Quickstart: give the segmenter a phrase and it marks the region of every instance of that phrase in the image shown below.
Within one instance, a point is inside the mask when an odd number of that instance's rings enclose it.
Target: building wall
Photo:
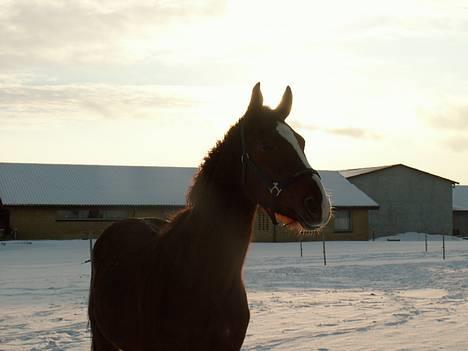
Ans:
[[[453,214],[453,233],[457,235],[459,235],[468,236],[468,211],[454,211]]]
[[[9,207],[10,217],[10,227],[16,231],[16,238],[19,240],[50,239],[74,239],[87,238],[88,236],[97,237],[110,225],[115,221],[108,220],[57,220],[57,210],[69,209],[70,207],[32,207]],[[153,207],[149,206],[147,207],[117,207],[120,209],[126,209],[131,217],[153,217],[166,218],[179,209],[175,207],[155,206]],[[110,209],[108,207],[103,209]]]
[[[327,225],[325,233],[325,240],[358,240],[367,241],[369,238],[369,230],[368,225],[369,221],[368,214],[369,211],[367,209],[363,209],[355,208],[356,209],[351,209],[352,231],[346,232],[339,232],[334,229],[334,223],[333,218],[329,225]]]
[[[444,233],[452,234],[452,183],[431,175],[426,174],[403,166],[397,166],[347,179],[381,205],[379,209],[369,211],[369,231],[371,235],[380,236],[406,232]]]
[[[16,231],[16,239],[21,240],[58,239],[80,239],[99,236],[106,228],[114,222],[109,220],[57,220],[57,211],[67,209],[71,207],[53,207],[49,206],[35,207],[25,207],[9,207],[10,217],[10,227]],[[300,236],[294,231],[280,225],[274,227],[269,218],[263,210],[259,210],[254,220],[252,240],[260,242],[285,242],[302,240],[307,241],[321,240],[321,233],[307,233]],[[368,211],[364,209],[351,209],[352,231],[348,232],[335,232],[333,218],[323,230],[326,240],[368,240]],[[169,206],[149,206],[147,207],[117,207],[126,210],[130,217],[142,218],[147,217],[169,218],[181,208]],[[111,209],[109,206],[101,209]]]
[[[252,240],[256,242],[274,242],[309,241],[313,241],[322,240],[322,231],[326,240],[368,240],[369,236],[368,223],[368,209],[350,208],[352,225],[352,230],[345,232],[337,232],[334,228],[335,225],[333,217],[330,221],[320,232],[308,232],[300,234],[281,225],[274,226],[269,218],[263,210],[259,209],[253,224],[253,235]]]

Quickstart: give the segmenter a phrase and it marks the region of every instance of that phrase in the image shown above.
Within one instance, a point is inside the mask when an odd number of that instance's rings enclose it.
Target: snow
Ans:
[[[354,207],[377,208],[379,205],[365,193],[358,188],[337,171],[319,171],[323,185],[330,197],[330,200],[333,206],[338,208],[343,207]]]
[[[252,243],[244,269],[244,278],[248,291],[251,319],[243,350],[439,350],[468,350],[468,240],[446,240],[447,259],[442,261],[442,243],[434,236],[429,236],[428,253],[424,247],[424,234],[408,233],[399,235],[401,240],[412,237],[419,240],[352,242],[327,242],[327,266],[323,265],[321,242],[303,242],[304,257],[299,257],[299,243]],[[10,242],[0,243],[0,350],[89,350],[90,341],[87,326],[86,308],[90,264],[84,263],[89,257],[89,242],[78,241],[54,241]]]
[[[376,240],[389,240],[412,241],[425,241],[425,235],[427,235],[427,241],[443,241],[443,235],[437,234],[428,234],[413,232],[408,232],[406,233],[398,234],[376,238]],[[445,235],[444,238],[446,240],[453,240],[458,241],[463,239],[458,237],[450,235]]]
[[[186,167],[163,167],[129,166],[41,164],[0,163],[0,197],[3,205],[184,205],[187,187],[192,183],[192,179],[197,169]]]

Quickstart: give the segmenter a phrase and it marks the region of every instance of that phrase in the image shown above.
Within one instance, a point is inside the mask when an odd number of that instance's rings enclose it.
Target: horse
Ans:
[[[293,93],[288,85],[278,106],[273,109],[264,105],[259,82],[253,89],[248,107],[245,113],[227,132],[222,140],[217,142],[202,162],[187,195],[186,207],[178,212],[171,220],[128,219],[112,224],[96,241],[93,252],[88,312],[92,336],[91,349],[95,351],[112,350],[197,351],[239,351],[243,343],[250,317],[246,293],[242,278],[242,269],[250,241],[253,218],[258,205],[263,207],[273,221],[315,230],[325,225],[330,217],[330,203],[317,171],[310,166],[304,153],[305,140],[284,121],[290,113]]]

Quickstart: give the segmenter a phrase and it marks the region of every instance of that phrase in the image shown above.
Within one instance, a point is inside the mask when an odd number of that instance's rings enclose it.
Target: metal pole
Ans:
[[[93,274],[93,249],[92,238],[90,234],[89,237],[89,249],[90,257],[91,273],[91,277]]]
[[[444,233],[442,238],[443,244],[442,242],[443,247],[442,245],[443,251],[443,259],[444,261],[446,257],[445,248],[445,235]]]
[[[326,254],[325,237],[323,230],[322,233],[322,238],[323,254],[324,265],[325,267],[327,263]]]
[[[427,234],[425,234],[425,250],[426,254],[428,250],[427,239]]]
[[[302,241],[302,237],[301,235],[300,244],[300,256],[302,259],[303,255],[303,248],[302,243],[303,239]]]

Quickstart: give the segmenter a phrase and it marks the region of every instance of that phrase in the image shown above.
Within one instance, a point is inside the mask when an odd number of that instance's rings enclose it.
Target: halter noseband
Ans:
[[[247,168],[249,165],[254,169],[257,176],[262,181],[275,202],[279,196],[288,186],[296,181],[300,177],[306,174],[316,175],[321,178],[319,173],[314,168],[306,168],[300,171],[299,171],[288,177],[280,180],[275,180],[270,177],[260,168],[256,164],[250,157],[250,156],[246,149],[244,130],[244,122],[241,122],[240,129],[242,153],[241,157],[242,171],[242,183],[244,190],[247,183]],[[269,208],[264,208],[271,219],[274,225],[278,224],[273,211]]]

